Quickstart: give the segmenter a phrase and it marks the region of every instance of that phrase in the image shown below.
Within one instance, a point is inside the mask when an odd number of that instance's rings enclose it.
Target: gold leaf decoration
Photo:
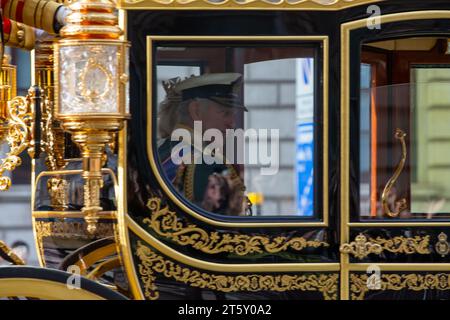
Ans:
[[[46,259],[44,259],[44,255],[43,238],[51,236],[51,226],[52,222],[36,221],[35,223],[36,241],[38,246],[39,254],[43,261]]]
[[[136,254],[140,261],[138,265],[138,271],[144,287],[144,294],[147,299],[154,300],[159,298],[159,293],[155,284],[156,274],[162,274],[164,277],[172,279],[194,287],[213,290],[228,293],[242,291],[252,292],[265,291],[285,292],[288,291],[317,291],[321,292],[326,300],[336,300],[338,289],[338,274],[317,274],[299,275],[283,274],[279,275],[263,274],[242,274],[238,275],[212,274],[182,266],[163,257],[141,242],[137,240]]]
[[[442,273],[435,274],[385,274],[381,275],[381,285],[380,290],[385,291],[389,290],[398,291],[405,289],[415,291],[420,291],[429,289],[442,290],[450,290],[450,274]],[[363,300],[366,294],[369,290],[367,283],[368,275],[366,274],[350,274],[350,284],[351,300]]]
[[[372,239],[372,238],[368,240],[372,242],[381,245],[383,250],[388,251],[393,253],[412,254],[430,254],[429,245],[430,238],[428,235],[424,237],[418,236],[413,237],[415,238],[410,238],[401,236],[397,236],[393,238],[386,239],[379,237]]]
[[[357,259],[362,259],[366,257],[370,254],[381,254],[383,248],[379,244],[373,243],[367,240],[366,236],[361,233],[355,237],[355,241],[349,243],[345,243],[340,246],[340,253],[350,254],[354,255]]]
[[[167,238],[182,246],[190,246],[207,254],[228,253],[233,253],[242,256],[249,254],[266,252],[271,253],[276,253],[290,249],[300,251],[308,247],[317,248],[321,246],[327,247],[329,243],[315,240],[307,240],[302,237],[297,237],[289,238],[284,236],[280,236],[272,238],[262,235],[230,234],[215,232],[208,232],[200,228],[193,224],[187,224],[180,221],[175,212],[170,210],[168,206],[161,207],[161,199],[155,197],[148,200],[147,206],[151,211],[151,217],[142,220],[146,224],[159,235]]]
[[[54,237],[68,239],[73,239],[92,240],[98,238],[108,237],[113,235],[113,223],[99,223],[97,230],[94,234],[89,234],[86,229],[86,222],[74,222],[52,221],[36,221],[35,223],[36,239],[38,246],[39,253],[44,261],[44,251],[43,240],[47,237]]]

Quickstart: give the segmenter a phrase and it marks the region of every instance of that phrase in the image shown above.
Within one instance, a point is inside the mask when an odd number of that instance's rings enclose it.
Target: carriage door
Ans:
[[[126,261],[135,296],[144,299],[339,299],[339,260],[336,230],[337,219],[329,204],[329,157],[332,144],[328,142],[329,38],[325,30],[311,31],[308,25],[300,27],[288,23],[294,19],[308,21],[292,13],[280,16],[276,11],[253,12],[251,17],[240,12],[209,10],[186,11],[129,10],[127,14],[127,38],[130,42],[130,103],[131,113],[127,169],[127,210],[121,232],[124,256],[132,257]],[[178,158],[180,141],[185,148],[182,155],[201,155],[193,160],[189,157]]]
[[[342,141],[342,229],[340,250],[342,261],[342,297],[354,300],[363,299],[449,299],[450,287],[449,259],[450,211],[450,53],[449,38],[450,12],[418,12],[383,16],[380,30],[369,30],[361,20],[343,25],[343,53]]]

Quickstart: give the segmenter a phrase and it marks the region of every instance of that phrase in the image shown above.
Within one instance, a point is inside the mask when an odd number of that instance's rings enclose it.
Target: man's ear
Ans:
[[[200,105],[198,101],[196,100],[191,101],[188,106],[188,111],[190,116],[193,121],[199,121],[201,120],[200,113]]]

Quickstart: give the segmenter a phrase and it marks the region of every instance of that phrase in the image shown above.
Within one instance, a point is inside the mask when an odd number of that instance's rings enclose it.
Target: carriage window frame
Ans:
[[[251,36],[155,36],[147,35],[147,152],[151,167],[162,191],[179,207],[185,212],[198,219],[214,225],[250,227],[275,227],[286,226],[325,227],[329,226],[328,185],[329,174],[328,169],[328,101],[329,81],[328,36],[273,36],[269,37]],[[181,195],[167,179],[157,155],[157,129],[156,104],[157,94],[153,94],[156,89],[156,50],[159,46],[176,45],[203,46],[207,44],[241,46],[257,46],[268,47],[272,45],[291,46],[299,45],[314,49],[315,69],[315,93],[314,122],[315,126],[314,130],[315,148],[314,156],[315,176],[315,184],[314,215],[310,217],[292,216],[226,216],[206,211],[192,203]]]
[[[361,49],[364,44],[377,41],[393,40],[414,37],[448,37],[448,32],[433,30],[429,27],[436,19],[442,24],[448,24],[448,13],[438,16],[431,17],[432,13],[411,12],[412,15],[401,14],[395,19],[386,18],[386,22],[382,21],[385,32],[381,34],[367,34],[367,28],[363,27],[365,20],[360,20],[349,23],[343,24],[341,30],[343,34],[342,39],[342,61],[341,70],[344,75],[341,85],[342,95],[341,99],[342,107],[341,125],[342,129],[341,136],[341,182],[342,187],[340,195],[341,199],[341,211],[344,219],[349,227],[408,226],[450,226],[450,218],[427,219],[423,218],[393,218],[386,217],[375,219],[360,216],[360,198],[359,160],[360,154],[359,145],[360,141],[359,134],[359,114],[355,110],[359,110],[360,98]],[[398,28],[411,25],[411,23],[415,23],[416,28],[407,32],[398,32]],[[349,137],[359,137],[356,139],[349,139]]]

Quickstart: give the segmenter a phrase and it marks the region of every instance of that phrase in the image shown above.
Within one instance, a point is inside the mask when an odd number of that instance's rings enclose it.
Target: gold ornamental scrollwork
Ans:
[[[53,221],[35,221],[36,242],[37,242],[39,252],[41,257],[44,258],[44,251],[43,240],[47,237],[51,237],[69,239],[74,239],[91,240],[99,238],[109,237],[114,235],[113,224],[111,223],[99,223],[95,234],[91,234],[86,231],[86,227],[84,222],[75,222]]]
[[[356,258],[363,259],[372,253],[377,254],[381,254],[382,251],[386,251],[398,254],[430,254],[430,236],[416,236],[412,238],[400,236],[385,239],[380,237],[367,239],[367,237],[361,234],[355,237],[355,241],[348,244],[343,244],[340,249],[342,253],[353,254]]]
[[[256,253],[277,253],[290,249],[300,251],[308,247],[317,248],[322,246],[327,247],[328,243],[316,240],[307,240],[302,237],[297,237],[289,238],[284,236],[280,236],[272,238],[262,235],[230,234],[215,232],[208,232],[193,224],[184,223],[178,218],[176,213],[170,210],[168,206],[161,207],[161,199],[155,197],[148,200],[147,206],[151,211],[151,216],[142,220],[146,224],[159,235],[167,238],[182,246],[190,246],[207,254],[228,253],[232,253],[241,256]]]
[[[376,243],[369,242],[364,234],[360,234],[356,236],[355,241],[348,243],[340,245],[340,252],[346,254],[350,254],[354,255],[357,259],[362,259],[366,257],[370,254],[381,254],[383,249],[381,245]]]
[[[388,290],[397,291],[404,290],[420,291],[430,289],[438,290],[442,291],[446,290],[450,290],[450,274],[442,273],[436,274],[385,274],[381,275],[381,285],[379,290],[384,291],[390,291]],[[368,274],[350,274],[350,284],[351,300],[363,300],[365,296],[370,290],[367,284]]]
[[[395,237],[386,239],[380,237],[374,238],[369,238],[369,242],[381,245],[383,251],[388,251],[392,253],[411,254],[430,254],[431,252],[429,247],[430,243],[430,236],[427,235],[423,237],[419,236],[416,236],[412,238],[400,236]]]
[[[140,260],[138,264],[138,271],[144,287],[144,294],[147,299],[154,300],[159,298],[159,293],[155,282],[157,273],[166,277],[187,284],[194,287],[229,293],[243,291],[251,292],[266,291],[284,292],[289,291],[316,291],[321,292],[326,300],[336,300],[338,288],[338,274],[320,274],[296,275],[284,274],[280,275],[262,274],[243,274],[239,275],[211,274],[185,267],[169,260],[155,252],[140,241],[138,241],[135,253]]]
[[[24,97],[16,97],[8,103],[7,110],[10,122],[7,138],[6,139],[10,147],[10,151],[2,161],[0,164],[0,191],[5,191],[9,189],[11,185],[11,180],[9,177],[1,176],[7,171],[13,171],[17,167],[21,165],[22,161],[19,156],[29,145],[29,141],[31,136],[30,127],[32,120],[32,114],[30,113],[29,100]]]

